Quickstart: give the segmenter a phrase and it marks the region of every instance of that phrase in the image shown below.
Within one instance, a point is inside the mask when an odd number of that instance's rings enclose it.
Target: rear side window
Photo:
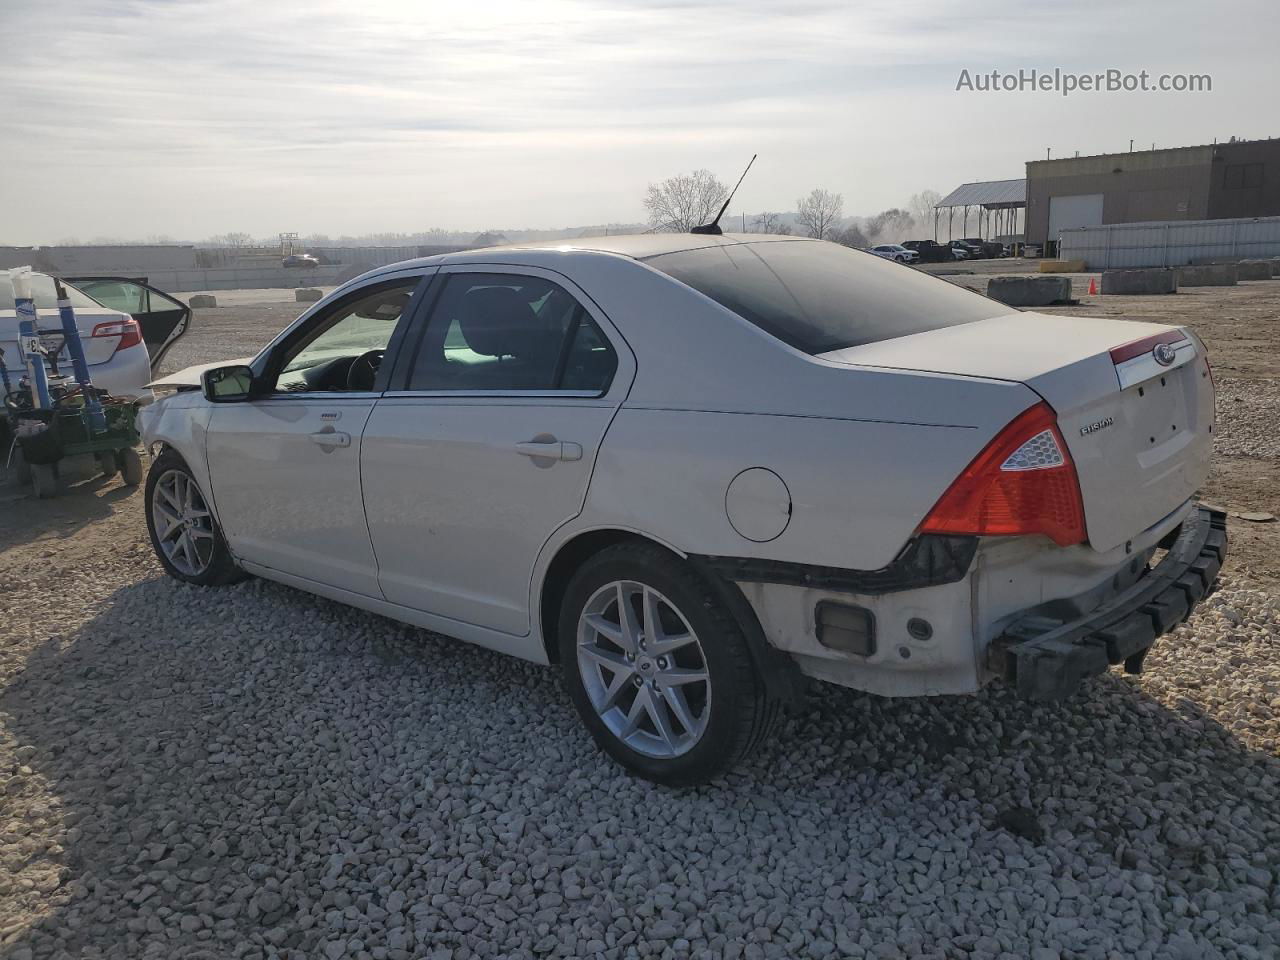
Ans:
[[[31,278],[32,298],[37,309],[57,309],[56,289],[52,278],[44,274],[32,273]],[[8,272],[0,269],[0,310],[15,310],[15,305],[13,287]],[[68,284],[64,284],[68,294],[68,299],[73,308],[98,308],[100,304],[76,288]]]
[[[647,264],[692,287],[788,345],[811,355],[1010,314],[1013,309],[940,279],[875,256],[828,243],[805,241],[777,241],[701,248],[647,258]]]
[[[609,342],[576,299],[557,284],[542,278],[512,274],[459,273],[448,275],[444,287],[431,310],[424,336],[409,376],[408,389],[430,391],[510,392],[515,391],[585,391],[602,394],[607,390],[617,366],[617,358]]]

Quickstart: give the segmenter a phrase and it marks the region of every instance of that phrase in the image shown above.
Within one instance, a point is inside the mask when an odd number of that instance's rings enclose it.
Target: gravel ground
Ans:
[[[685,957],[1280,958],[1280,525],[1230,521],[1234,547],[1218,593],[1152,653],[1140,678],[1111,673],[1062,706],[1025,705],[997,686],[975,697],[893,701],[821,686],[750,765],[711,787],[678,793],[628,778],[593,749],[552,672],[257,580],[206,592],[164,579],[144,538],[140,495],[114,482],[84,481],[53,502],[0,494],[0,958],[90,957],[149,958]],[[1276,292],[1264,285],[1174,298],[1105,298],[1060,312],[1115,312],[1194,323],[1210,344],[1219,378],[1218,457],[1205,495],[1234,510],[1277,510]],[[195,332],[175,346],[167,368],[251,354],[301,309],[291,302],[246,302],[198,312]]]
[[[1259,958],[1280,956],[1280,600],[1231,581],[1153,654],[1142,678],[1108,675],[1065,706],[1031,706],[995,687],[977,697],[891,701],[824,686],[747,768],[713,787],[678,793],[628,778],[594,751],[551,672],[254,579],[225,590],[196,590],[163,578],[139,534],[140,497],[126,497],[92,527],[120,544],[85,578],[82,539],[47,538],[9,550],[0,573],[29,606],[2,622],[0,942],[9,957],[241,957],[826,956]]]
[[[1217,399],[1218,423],[1215,452],[1221,455],[1266,458],[1280,458],[1280,382],[1273,379],[1249,379],[1225,378],[1217,382]]]

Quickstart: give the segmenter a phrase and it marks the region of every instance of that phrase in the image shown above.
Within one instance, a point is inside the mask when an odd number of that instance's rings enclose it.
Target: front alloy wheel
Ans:
[[[153,463],[147,478],[145,507],[147,524],[154,550],[166,572],[174,578],[198,585],[219,585],[233,582],[244,577],[227,548],[212,512],[196,480],[181,457],[170,450],[163,453]]]
[[[211,514],[194,480],[182,469],[170,469],[161,474],[152,491],[152,513],[155,525],[156,541],[165,558],[181,573],[189,577],[198,577],[207,570],[211,562],[214,548],[214,536]]]

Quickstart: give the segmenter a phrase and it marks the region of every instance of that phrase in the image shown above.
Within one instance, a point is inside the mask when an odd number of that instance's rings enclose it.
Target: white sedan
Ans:
[[[995,679],[1038,701],[1062,698],[1113,663],[1137,671],[1147,650],[1213,586],[1225,549],[1224,518],[1193,500],[1209,469],[1215,399],[1203,343],[1183,327],[1019,312],[967,290],[830,243],[784,237],[662,234],[477,250],[388,265],[347,284],[308,311],[249,363],[193,370],[156,384],[173,392],[143,412],[143,435],[157,456],[147,482],[147,526],[164,569],[189,584],[222,585],[250,573],[559,669],[586,726],[604,750],[638,774],[674,785],[704,781],[745,757],[812,677],[889,697],[971,693]]]
[[[918,261],[920,255],[915,251],[897,244],[881,244],[870,248],[869,252],[879,257],[901,263],[914,263]]]
[[[166,350],[185,332],[192,312],[189,307],[137,278],[87,277],[63,281],[74,313],[92,383],[113,396],[150,402],[152,395],[147,385]],[[0,363],[4,364],[13,388],[26,371],[18,349],[18,321],[9,271],[0,271]],[[61,323],[53,277],[42,273],[32,273],[31,282],[39,329],[54,335],[62,346],[57,357],[61,373],[71,373],[70,353],[60,337]]]

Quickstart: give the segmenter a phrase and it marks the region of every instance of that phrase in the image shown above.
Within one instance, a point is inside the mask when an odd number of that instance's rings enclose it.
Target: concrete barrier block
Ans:
[[[1273,269],[1270,261],[1260,260],[1244,260],[1237,265],[1238,276],[1239,280],[1264,280],[1271,279],[1273,275]]]
[[[1100,292],[1104,295],[1152,295],[1177,293],[1178,285],[1177,271],[1170,269],[1136,269],[1132,270],[1108,270],[1103,272]]]
[[[296,302],[302,302],[307,303],[319,301],[323,295],[321,290],[313,288],[300,288],[295,291],[295,296]]]
[[[1068,277],[1008,276],[990,278],[987,288],[987,295],[993,299],[1011,306],[1043,306],[1058,303],[1072,303],[1072,280]]]
[[[189,298],[189,306],[193,308],[208,308],[217,306],[216,296],[210,295],[195,295]]]
[[[1084,272],[1086,265],[1083,259],[1058,259],[1056,260],[1042,260],[1039,265],[1039,272],[1044,273],[1069,273]]]
[[[1212,286],[1231,286],[1237,284],[1237,271],[1236,264],[1215,264],[1181,267],[1177,269],[1177,282],[1180,287]]]

